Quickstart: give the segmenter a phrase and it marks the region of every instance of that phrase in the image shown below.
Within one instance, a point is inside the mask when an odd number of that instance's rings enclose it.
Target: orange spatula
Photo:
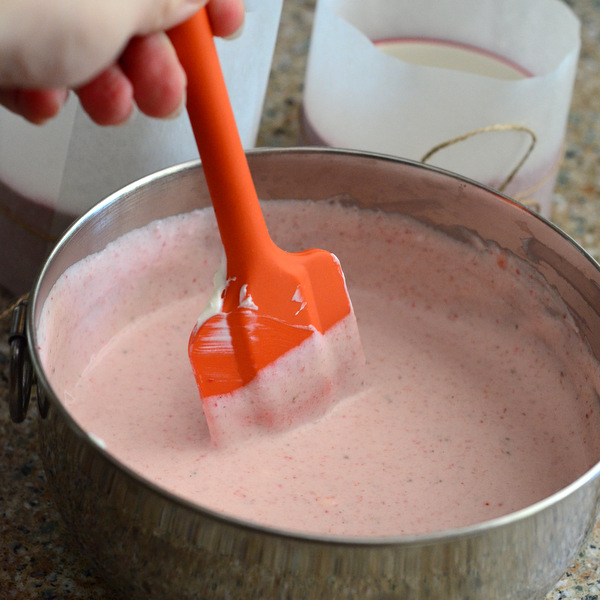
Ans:
[[[214,314],[194,327],[189,344],[189,355],[213,441],[218,444],[248,437],[263,429],[285,429],[322,415],[343,395],[358,384],[356,375],[364,361],[354,315],[339,262],[331,253],[316,249],[290,254],[276,246],[269,236],[237,128],[218,58],[207,13],[204,8],[190,20],[171,30],[169,34],[188,77],[187,108],[201,158],[226,256],[226,282]],[[304,352],[295,363],[292,351],[299,352]]]

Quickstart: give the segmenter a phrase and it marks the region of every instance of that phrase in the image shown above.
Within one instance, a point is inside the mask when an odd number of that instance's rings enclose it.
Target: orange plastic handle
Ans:
[[[204,7],[191,19],[172,29],[168,33],[188,78],[187,97],[187,108],[206,177],[227,259],[228,273],[245,278],[249,261],[255,266],[258,257],[264,258],[279,250],[271,240],[259,203],[249,167],[241,141],[218,57],[207,12]],[[254,259],[248,258],[251,249]]]

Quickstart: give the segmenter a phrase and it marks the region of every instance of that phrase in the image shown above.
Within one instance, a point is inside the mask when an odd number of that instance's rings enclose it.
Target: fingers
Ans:
[[[156,32],[170,27],[194,14],[208,0],[35,0],[1,0],[0,5],[0,103],[34,123],[40,123],[57,114],[66,100],[68,87],[75,89],[84,108],[93,120],[102,125],[119,124],[128,119],[136,102],[141,111],[153,117],[168,117],[182,105],[185,89],[185,75],[166,36]],[[211,0],[208,5],[209,15],[215,36],[231,36],[242,27],[244,19],[244,0]]]
[[[128,120],[133,110],[133,86],[119,65],[111,65],[91,81],[76,90],[82,106],[93,121],[100,125],[119,125]]]
[[[224,37],[232,36],[242,28],[244,22],[245,12],[243,0],[211,0],[207,6],[209,17],[214,35]]]
[[[92,80],[76,90],[82,107],[94,122],[100,125],[117,125],[127,122],[134,110],[135,103],[144,114],[161,119],[172,115],[182,107],[185,90],[186,77],[165,34],[154,34],[132,40],[121,57],[120,64],[110,66]],[[13,89],[0,91],[0,103],[35,124],[40,124],[58,114],[68,96],[66,89],[54,90],[31,90]]]
[[[103,125],[116,125],[126,121],[133,110],[133,102],[146,115],[157,118],[164,118],[176,114],[183,105],[185,95],[186,77],[175,52],[166,35],[161,32],[133,38],[122,53],[117,68],[110,68],[92,81],[76,90],[83,108],[96,123]],[[208,12],[210,17],[218,26],[216,33],[220,35],[231,35],[243,25],[244,17],[244,7],[243,0],[212,0],[208,6],[213,6],[213,12]]]
[[[146,36],[134,38],[128,45],[120,59],[121,67],[133,86],[133,94],[136,104],[142,112],[151,117],[164,118],[172,115],[182,107],[186,83],[186,77],[175,52],[167,37],[164,33],[157,33]]]
[[[159,33],[135,38],[128,44],[120,59],[119,64],[111,66],[94,79],[77,90],[81,105],[93,121],[101,125],[118,125],[128,120],[136,103],[140,111],[151,117],[164,118],[172,115],[180,109],[183,103],[186,81],[185,75],[178,61],[175,53],[165,34]]]
[[[111,65],[90,81],[76,89],[82,107],[94,122],[100,125],[118,125],[128,121],[136,103],[142,113],[152,117],[163,118],[172,115],[182,107],[185,93],[186,76],[165,33],[158,33],[135,38],[127,45],[118,64]],[[41,123],[57,114],[67,98],[67,90],[31,90],[13,89],[0,92],[0,103],[34,123]]]
[[[8,90],[0,90],[0,104],[4,106],[13,112],[22,116],[34,124],[42,124],[58,114],[68,98],[68,91],[64,89],[36,90],[10,89]]]
[[[148,10],[148,0],[137,0],[140,11],[138,24],[136,30],[136,34],[144,34],[168,29],[192,16],[198,10],[206,4],[214,35],[225,37],[232,35],[240,29],[243,24],[245,11],[244,6],[244,0],[165,0],[155,1],[152,10]]]

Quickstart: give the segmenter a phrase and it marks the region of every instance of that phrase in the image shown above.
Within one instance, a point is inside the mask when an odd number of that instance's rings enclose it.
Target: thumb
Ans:
[[[168,29],[180,23],[189,18],[202,7],[207,4],[208,0],[129,0],[131,9],[135,14],[134,19],[135,34],[141,35],[151,33]],[[122,5],[122,0],[117,1]]]
[[[166,29],[188,18],[206,4],[207,0],[42,0],[3,0],[0,4],[0,87],[38,88],[53,87],[76,87],[90,80],[115,61],[133,36]]]

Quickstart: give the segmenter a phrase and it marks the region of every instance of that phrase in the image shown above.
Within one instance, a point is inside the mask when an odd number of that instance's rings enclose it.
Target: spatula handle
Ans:
[[[207,12],[204,7],[195,16],[168,32],[188,79],[187,88],[187,109],[205,173],[228,263],[228,274],[232,271],[240,275],[239,270],[244,268],[244,257],[248,255],[248,250],[259,251],[263,247],[270,249],[274,245],[269,236],[240,137],[216,49]]]

